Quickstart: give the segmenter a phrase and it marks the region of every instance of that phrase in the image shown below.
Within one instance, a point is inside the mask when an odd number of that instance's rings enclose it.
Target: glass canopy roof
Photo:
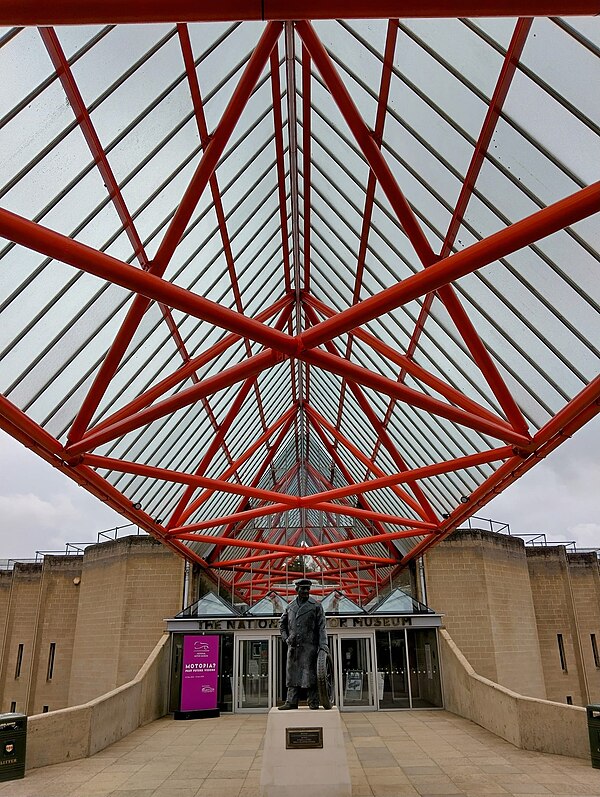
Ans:
[[[363,19],[386,11],[349,4],[345,21],[336,5],[263,6],[265,19],[252,4],[150,3],[144,17],[126,4],[62,2],[58,11],[29,0],[0,9],[0,68],[3,80],[0,140],[0,423],[4,429],[171,548],[212,572],[243,600],[283,589],[299,559],[317,581],[362,602],[595,415],[600,410],[600,92],[600,25],[590,4],[509,4],[420,6],[420,19],[406,3],[404,19]]]

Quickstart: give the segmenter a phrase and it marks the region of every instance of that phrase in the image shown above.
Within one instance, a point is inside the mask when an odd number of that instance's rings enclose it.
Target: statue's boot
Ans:
[[[287,702],[282,705],[278,707],[278,710],[289,710],[298,709],[298,704],[294,705]]]
[[[309,703],[309,708],[313,710],[318,710],[320,707],[318,703]]]

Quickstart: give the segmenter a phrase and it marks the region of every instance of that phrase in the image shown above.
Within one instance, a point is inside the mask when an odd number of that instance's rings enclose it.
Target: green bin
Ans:
[[[8,781],[23,778],[25,773],[26,742],[27,730],[27,716],[20,713],[6,713],[0,715],[0,781]]]
[[[588,705],[586,708],[592,765],[595,768],[600,768],[600,705]]]

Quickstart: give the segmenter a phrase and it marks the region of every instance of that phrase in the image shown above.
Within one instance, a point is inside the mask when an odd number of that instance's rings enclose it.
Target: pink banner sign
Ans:
[[[211,710],[217,708],[218,692],[218,674],[219,640],[218,635],[188,635],[184,636],[181,696],[181,711]]]

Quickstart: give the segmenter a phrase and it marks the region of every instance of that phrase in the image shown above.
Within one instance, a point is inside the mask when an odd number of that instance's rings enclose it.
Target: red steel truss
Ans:
[[[532,424],[518,383],[486,339],[486,327],[469,306],[458,283],[599,213],[600,183],[586,184],[462,247],[456,243],[479,184],[536,15],[597,13],[590,2],[419,3],[230,3],[151,2],[141,5],[106,2],[49,4],[23,0],[1,4],[0,19],[5,26],[166,21],[269,20],[243,67],[232,71],[231,88],[217,120],[201,90],[202,71],[188,24],[177,23],[177,42],[201,154],[155,246],[148,248],[78,79],[77,65],[70,61],[53,26],[40,28],[41,38],[137,265],[6,207],[0,208],[0,234],[9,242],[132,293],[124,315],[79,401],[64,435],[55,434],[9,394],[0,397],[0,426],[56,467],[185,558],[213,572],[243,599],[257,599],[288,584],[290,562],[300,557],[315,578],[361,600],[375,593],[392,575],[441,540],[600,411],[600,376],[593,376],[542,423]],[[400,18],[509,16],[518,16],[438,250],[389,156],[387,135]],[[273,201],[278,256],[277,289],[256,309],[239,261],[235,212],[229,192],[242,194],[243,177],[227,186],[222,165],[235,134],[265,85],[272,183],[261,204]],[[324,204],[318,168],[324,133],[313,95],[327,91],[333,115],[345,123],[344,139],[367,171],[355,234],[356,260],[345,307],[320,287]],[[366,117],[337,59],[311,19],[387,19],[373,119]],[[207,194],[231,299],[218,301],[180,279],[174,266]],[[146,385],[114,401],[111,397],[127,355],[155,304],[180,361],[167,372],[150,373]],[[478,378],[479,391],[470,392],[419,355],[437,303]],[[375,217],[386,210],[415,267],[387,286],[366,289]],[[191,450],[185,464],[173,465],[168,452],[145,460],[130,443],[149,430],[167,428]],[[417,418],[434,442],[418,462],[407,445],[408,419]],[[167,515],[157,508],[146,512],[125,486],[135,481],[166,497]],[[417,306],[404,344],[386,334],[386,319]],[[210,430],[202,439],[180,419],[198,411]],[[189,319],[213,333],[199,350],[186,328]],[[461,494],[462,474],[478,470],[478,484]],[[447,477],[453,497],[438,498],[435,479]],[[444,442],[449,428],[461,443],[453,452]],[[262,266],[259,261],[250,282],[259,281]],[[409,413],[395,424],[399,406]],[[340,274],[329,276],[332,294]]]

